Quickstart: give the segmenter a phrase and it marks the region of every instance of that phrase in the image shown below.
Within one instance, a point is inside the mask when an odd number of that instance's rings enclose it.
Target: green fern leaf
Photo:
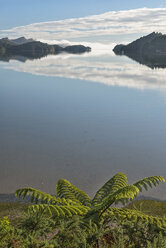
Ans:
[[[64,179],[60,179],[57,183],[56,188],[57,196],[61,198],[69,199],[74,201],[78,201],[82,204],[88,206],[90,205],[90,201],[91,201],[89,196],[84,192],[73,185],[68,181]]]
[[[88,217],[98,213],[100,216],[104,214],[106,211],[112,204],[117,202],[121,200],[122,199],[126,198],[128,199],[132,199],[137,195],[139,191],[137,187],[133,185],[129,185],[122,188],[121,188],[112,194],[110,194],[103,199],[101,203],[92,207],[92,209],[88,212],[86,217]]]
[[[102,201],[108,194],[112,194],[118,190],[126,186],[127,186],[128,183],[126,175],[122,173],[118,173],[104,184],[97,192],[94,197],[92,201],[92,205],[96,205]]]
[[[74,215],[84,215],[88,212],[89,208],[88,207],[79,205],[77,206],[73,205],[75,206],[70,205],[66,206],[53,205],[45,204],[41,204],[37,205],[32,205],[28,207],[28,210],[34,212],[46,213],[52,216],[57,217],[72,217]]]
[[[141,180],[140,180],[133,184],[135,186],[142,192],[143,187],[145,190],[148,190],[148,186],[150,186],[152,188],[153,185],[156,186],[161,182],[165,182],[165,179],[161,176],[154,176],[150,177],[147,177]]]
[[[41,191],[37,190],[33,188],[21,188],[23,189],[18,189],[15,194],[16,196],[16,197],[24,199],[25,197],[29,196],[32,203],[38,204],[36,203],[47,204],[51,204],[68,205],[78,205],[78,203],[69,199],[61,198],[56,197]]]

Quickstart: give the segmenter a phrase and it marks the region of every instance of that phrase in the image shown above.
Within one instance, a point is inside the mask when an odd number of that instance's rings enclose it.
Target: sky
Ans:
[[[105,12],[112,11],[124,10],[141,8],[145,7],[152,8],[161,8],[166,7],[166,0],[120,0],[86,0],[82,1],[74,0],[27,0],[29,1],[23,0],[0,0],[1,13],[0,18],[0,29],[7,29],[18,26],[25,25],[38,22],[42,22],[53,21],[71,18],[85,17],[85,16],[97,14],[101,14]]]
[[[145,7],[135,9],[115,11],[108,11],[101,14],[91,15],[83,17],[77,18],[72,18],[55,21],[43,22],[29,24],[11,28],[6,30],[0,30],[0,37],[17,38],[23,36],[27,38],[33,38],[33,39],[48,43],[52,42],[54,44],[70,42],[74,42],[82,44],[84,42],[108,44],[113,43],[125,43],[133,40],[143,35],[146,35],[153,32],[161,32],[166,35],[166,8],[149,8]],[[88,45],[94,49],[91,44]]]

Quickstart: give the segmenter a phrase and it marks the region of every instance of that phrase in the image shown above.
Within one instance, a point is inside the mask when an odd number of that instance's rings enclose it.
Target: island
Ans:
[[[81,45],[73,45],[64,47],[56,44],[52,45],[31,39],[26,39],[25,37],[21,37],[16,39],[12,39],[4,38],[0,39],[0,60],[9,62],[8,61],[11,59],[15,59],[24,62],[28,59],[39,59],[48,55],[54,55],[62,53],[83,54],[81,53],[90,52],[92,48]]]
[[[113,50],[116,55],[125,55],[139,63],[147,66],[153,69],[156,68],[166,68],[166,36],[161,33],[154,32],[146,36],[144,36],[126,45],[120,44],[115,46]]]

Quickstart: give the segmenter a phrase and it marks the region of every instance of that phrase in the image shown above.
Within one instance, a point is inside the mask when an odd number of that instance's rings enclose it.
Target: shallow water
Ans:
[[[58,178],[65,178],[92,195],[105,181],[118,172],[127,173],[130,183],[145,176],[158,175],[166,176],[166,69],[153,70],[137,63],[125,57],[117,57],[111,53],[106,55],[102,54],[69,55],[49,56],[40,60],[21,62],[13,60],[8,63],[0,62],[0,193],[8,193],[13,192],[20,187],[31,186],[51,193],[55,193],[55,186]],[[158,198],[165,199],[166,189],[165,184],[149,191],[148,195]]]

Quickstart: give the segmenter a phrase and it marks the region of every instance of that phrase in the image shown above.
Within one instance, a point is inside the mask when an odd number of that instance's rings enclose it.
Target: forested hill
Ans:
[[[156,33],[154,32],[146,36],[140,38],[132,42],[127,45],[120,44],[120,45],[115,46],[113,50],[116,55],[125,55],[140,63],[148,66],[152,68],[158,67],[161,68],[166,68],[166,35],[160,34],[162,33]]]
[[[58,54],[64,52],[76,54],[78,54],[91,51],[91,47],[86,47],[82,45],[75,45],[63,47],[55,44],[56,45],[50,45],[46,43],[43,43],[39,41],[35,41],[31,39],[25,39],[24,37],[20,37],[20,38],[13,40],[11,40],[7,38],[0,39],[0,60],[3,60],[8,61],[13,58],[24,57],[22,58],[29,59],[35,59],[40,58],[46,56],[50,54]]]

